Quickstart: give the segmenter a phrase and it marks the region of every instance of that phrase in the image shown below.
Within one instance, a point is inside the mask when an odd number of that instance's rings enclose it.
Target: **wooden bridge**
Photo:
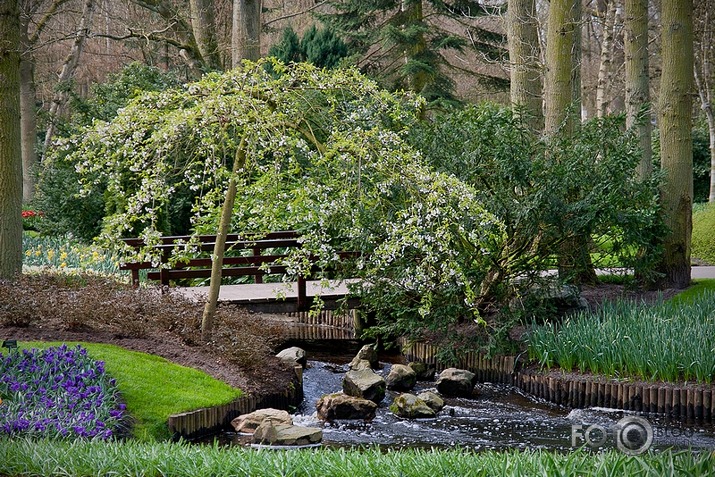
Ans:
[[[353,309],[359,305],[359,299],[349,296],[348,283],[355,280],[309,280],[299,275],[294,283],[277,282],[289,271],[285,261],[289,258],[289,250],[302,247],[301,235],[296,231],[279,231],[258,235],[228,234],[223,250],[231,252],[223,260],[222,277],[247,277],[254,283],[234,284],[222,284],[218,301],[243,305],[255,311],[270,312],[304,311],[310,309],[317,296],[322,300],[324,309],[337,309],[342,303]],[[139,286],[140,271],[145,271],[148,280],[158,280],[165,288],[187,280],[211,277],[212,255],[217,235],[201,235],[196,237],[188,236],[164,236],[152,247],[160,258],[157,263],[145,261],[126,261],[119,268],[131,272],[133,286]],[[208,295],[208,287],[204,286],[178,287],[179,292],[190,298],[201,299]],[[193,257],[183,261],[175,262],[171,260],[172,253],[191,249]],[[146,248],[144,240],[139,238],[128,238],[123,241],[137,251]],[[354,259],[358,254],[348,251],[341,251],[336,254],[342,260]],[[314,263],[311,273],[320,271]]]
[[[305,306],[300,306],[299,285],[296,281],[286,283],[253,283],[230,285],[222,285],[219,294],[219,302],[242,305],[252,311],[274,313],[285,313],[298,311]],[[323,310],[335,310],[345,301],[348,308],[356,308],[359,304],[359,298],[349,296],[348,284],[356,281],[352,279],[343,281],[336,280],[322,281],[305,280],[305,300],[308,304],[312,303],[316,296],[324,302]],[[189,298],[204,301],[208,294],[209,286],[197,286],[195,287],[177,287],[176,291]]]

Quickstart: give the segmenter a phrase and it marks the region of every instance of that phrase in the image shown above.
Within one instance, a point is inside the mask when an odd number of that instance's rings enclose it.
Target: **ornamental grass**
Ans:
[[[360,449],[315,449],[280,451],[174,443],[142,443],[131,441],[96,442],[92,441],[0,440],[0,475],[49,476],[101,476],[114,475],[143,477],[156,476],[277,476],[345,476],[398,477],[453,476],[458,477],[481,476],[554,476],[625,475],[630,476],[711,475],[715,466],[715,456],[711,453],[676,452],[670,451],[633,456],[617,452],[592,453],[581,450],[569,453],[558,453],[540,450],[496,452],[490,451],[477,453],[459,448],[449,450],[421,449],[386,450],[375,447]]]
[[[660,303],[652,306],[624,301],[607,304],[595,313],[582,312],[560,323],[550,323],[534,327],[529,338],[529,357],[545,368],[559,367],[565,371],[577,370],[619,378],[635,378],[647,381],[692,382],[711,384],[715,377],[715,291],[706,289],[699,296],[686,300]]]
[[[115,380],[106,375],[103,361],[96,361],[88,357],[86,349],[79,346],[72,348],[63,345],[42,350],[34,349],[10,352],[4,355],[0,354],[0,434],[16,437],[25,435],[56,438],[70,438],[74,437],[108,439],[114,436],[124,428],[122,423],[126,407],[121,403]]]

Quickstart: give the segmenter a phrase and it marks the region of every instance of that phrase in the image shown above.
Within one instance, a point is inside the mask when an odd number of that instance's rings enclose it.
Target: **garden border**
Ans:
[[[466,353],[457,366],[475,373],[477,381],[509,384],[534,397],[556,404],[572,408],[603,407],[661,415],[681,420],[696,422],[715,422],[715,386],[706,384],[652,383],[637,381],[621,381],[604,377],[554,371],[546,372],[533,368],[519,369],[520,364],[518,356],[497,356],[490,359],[479,353]],[[403,354],[408,360],[421,361],[435,365],[438,371],[446,368],[436,360],[437,350],[435,346],[423,343],[409,343],[402,338],[399,343],[403,350]]]

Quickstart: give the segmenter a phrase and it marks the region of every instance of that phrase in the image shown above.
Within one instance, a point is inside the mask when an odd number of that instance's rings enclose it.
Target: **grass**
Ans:
[[[177,365],[157,356],[126,350],[118,346],[89,343],[66,343],[71,347],[79,344],[88,350],[89,356],[96,360],[104,361],[106,372],[117,380],[118,388],[129,412],[135,420],[132,435],[139,440],[159,440],[169,438],[167,420],[169,415],[205,407],[221,405],[230,402],[243,394],[241,390],[236,389],[197,370]],[[23,342],[21,347],[43,349],[61,344],[54,342]]]
[[[715,292],[715,279],[696,279],[691,286],[671,299],[670,302],[675,305],[680,305],[684,306],[691,305],[701,300],[703,295],[709,292]]]
[[[678,301],[651,306],[628,302],[620,302],[608,304],[595,314],[581,313],[560,324],[551,323],[533,328],[529,343],[529,356],[543,367],[550,368],[557,366],[566,371],[575,370],[605,375],[610,377],[635,378],[651,381],[694,381],[700,383],[712,383],[715,376],[715,291],[703,290],[701,294],[682,298]]]
[[[103,443],[91,441],[65,442],[17,439],[0,441],[0,475],[53,476],[99,476],[110,475],[133,476],[254,476],[367,476],[422,477],[429,475],[464,477],[472,476],[617,475],[642,476],[692,475],[711,475],[715,464],[715,456],[711,453],[669,452],[631,457],[614,451],[596,454],[580,450],[570,453],[556,453],[544,451],[473,452],[461,449],[443,451],[410,449],[384,451],[373,447],[359,450],[331,449],[275,451],[260,451],[244,448],[190,445],[183,443],[143,443],[132,441]]]

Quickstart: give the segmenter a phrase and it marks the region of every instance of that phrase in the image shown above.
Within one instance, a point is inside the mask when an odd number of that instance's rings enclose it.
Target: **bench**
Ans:
[[[196,236],[161,236],[159,243],[151,248],[158,250],[159,262],[154,263],[146,261],[121,263],[119,269],[130,271],[134,288],[139,286],[141,270],[147,270],[147,279],[160,282],[162,286],[169,287],[173,281],[183,279],[210,278],[212,263],[210,255],[214,250],[216,235],[202,235]],[[302,247],[298,231],[278,231],[262,234],[258,239],[247,235],[227,234],[224,251],[242,251],[239,256],[223,256],[222,277],[252,277],[253,283],[262,284],[266,275],[283,275],[288,273],[288,267],[280,262],[288,256],[288,249]],[[307,281],[305,277],[297,276],[297,311],[309,310],[311,304],[307,291]],[[208,256],[191,258],[172,264],[170,258],[176,249],[184,249],[193,237],[192,250],[208,252]],[[124,238],[124,243],[137,251],[146,246],[142,238]],[[356,252],[338,252],[340,260],[357,257]],[[314,265],[311,273],[319,269]]]

